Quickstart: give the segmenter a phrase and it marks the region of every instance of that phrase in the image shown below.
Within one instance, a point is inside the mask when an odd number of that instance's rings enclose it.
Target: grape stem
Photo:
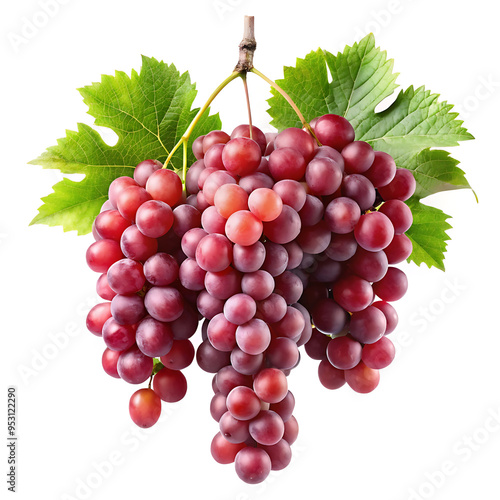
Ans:
[[[249,133],[250,139],[253,139],[253,129],[252,120],[251,107],[250,102],[249,93],[246,76],[246,73],[243,73],[242,76],[247,106],[248,115]]]
[[[301,122],[303,126],[315,139],[319,146],[321,145],[314,133],[311,127],[302,114],[292,99],[278,84],[266,76],[254,67],[252,67],[250,71],[255,74],[261,78],[273,87],[290,105],[297,115]]]
[[[194,129],[201,117],[205,112],[218,94],[232,81],[236,78],[242,76],[239,72],[233,71],[212,93],[206,102],[198,112],[181,138],[170,152],[164,164],[163,168],[166,168],[174,154],[181,145],[184,145],[183,164],[182,179],[184,186],[187,172],[187,147],[188,141]]]

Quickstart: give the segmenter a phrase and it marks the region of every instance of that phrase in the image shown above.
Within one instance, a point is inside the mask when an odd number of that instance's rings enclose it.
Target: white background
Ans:
[[[53,14],[20,46],[11,42],[29,21],[43,21],[42,0],[3,2],[0,13],[2,73],[0,219],[2,345],[1,352],[2,392],[10,383],[18,387],[18,499],[195,498],[226,500],[332,497],[344,500],[495,499],[500,498],[500,385],[498,301],[498,117],[500,100],[497,19],[488,2],[479,0],[466,8],[453,1],[417,0],[252,2],[248,0],[151,1],[53,0]],[[237,480],[233,467],[215,464],[208,449],[217,427],[208,412],[212,377],[193,365],[186,371],[190,389],[183,402],[164,407],[164,420],[148,432],[137,429],[128,416],[128,397],[137,388],[106,376],[101,367],[102,341],[85,330],[85,313],[95,301],[95,275],[85,266],[85,252],[92,238],[40,225],[28,227],[42,198],[61,177],[59,173],[26,164],[80,122],[93,122],[76,88],[100,80],[100,75],[140,68],[141,53],[174,63],[182,71],[188,70],[200,91],[196,103],[200,104],[235,65],[244,14],[256,15],[256,66],[273,79],[282,77],[282,68],[319,47],[335,53],[373,30],[377,42],[395,61],[401,87],[424,85],[458,107],[475,140],[452,150],[479,197],[477,205],[470,190],[444,193],[426,200],[453,215],[445,272],[404,264],[411,283],[407,296],[396,304],[402,322],[393,337],[398,347],[397,360],[383,372],[378,390],[366,396],[344,388],[332,393],[321,387],[316,376],[316,362],[306,359],[290,377],[300,429],[291,466],[253,488]],[[242,87],[235,82],[215,101],[226,131],[246,120]],[[249,76],[255,123],[268,132],[267,85]],[[0,454],[2,499],[6,489],[7,447]]]

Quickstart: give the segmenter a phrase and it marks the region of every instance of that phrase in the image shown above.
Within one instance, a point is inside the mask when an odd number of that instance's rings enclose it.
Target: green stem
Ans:
[[[254,67],[249,70],[264,80],[280,93],[290,105],[297,115],[300,120],[302,124],[315,139],[319,145],[321,145],[314,133],[308,122],[307,122],[295,103],[287,93],[275,82],[266,76]]]
[[[163,168],[166,168],[172,157],[179,147],[183,144],[187,145],[190,136],[201,117],[208,108],[217,95],[232,81],[236,78],[241,76],[240,72],[235,71],[224,80],[213,92],[210,96],[207,101],[203,106],[198,112],[181,138],[178,142],[173,148],[169,154],[164,164]],[[186,165],[183,165],[183,177],[185,181]]]
[[[241,74],[242,78],[244,87],[247,106],[249,128],[249,130],[250,139],[253,139],[253,130],[252,117],[250,101],[249,94],[248,86],[247,82],[246,73]]]

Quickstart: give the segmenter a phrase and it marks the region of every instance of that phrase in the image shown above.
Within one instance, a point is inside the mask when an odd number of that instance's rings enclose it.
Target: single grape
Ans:
[[[366,308],[372,302],[374,293],[372,287],[369,282],[355,275],[350,275],[340,279],[335,282],[332,287],[333,298],[339,305],[347,311],[352,312],[360,311]]]
[[[131,325],[140,321],[145,316],[146,311],[143,298],[136,294],[128,295],[122,295],[118,294],[111,300],[111,312],[114,318],[118,323],[126,325]]]
[[[250,420],[256,416],[261,410],[261,402],[258,396],[251,388],[244,386],[240,386],[231,390],[226,399],[226,404],[228,409],[233,417],[239,420]]]
[[[109,200],[113,208],[116,209],[117,207],[117,201],[118,197],[121,192],[129,187],[134,186],[138,186],[137,182],[132,178],[127,176],[123,176],[117,178],[112,181],[110,185],[108,190],[108,194]]]
[[[167,287],[152,287],[146,294],[144,298],[145,307],[150,315],[157,320],[167,322],[173,321],[181,316],[184,308],[184,301],[179,291],[175,288],[165,286]]]
[[[264,358],[263,354],[251,355],[246,353],[236,346],[232,351],[230,356],[231,364],[239,373],[246,375],[253,375],[257,373],[262,366]]]
[[[266,446],[261,445],[261,448],[269,455],[271,462],[271,470],[278,471],[283,469],[288,466],[290,462],[292,457],[292,453],[291,448],[289,444],[285,439],[281,439],[276,445]]]
[[[375,157],[375,152],[369,144],[363,141],[353,141],[344,147],[341,153],[344,159],[345,170],[346,174],[360,174],[366,172],[373,164]]]
[[[88,330],[95,335],[102,336],[103,327],[107,320],[112,317],[111,309],[111,305],[109,302],[105,302],[96,305],[90,310],[87,316],[86,321],[86,325]]]
[[[284,179],[277,182],[274,185],[272,189],[281,199],[283,204],[287,205],[297,211],[301,210],[305,203],[307,195],[304,185],[296,180]]]
[[[275,444],[282,439],[284,432],[284,423],[280,416],[275,412],[271,410],[262,410],[255,418],[250,421],[248,428],[251,437],[261,445],[265,445],[270,446]]]
[[[358,341],[348,336],[340,336],[330,340],[327,347],[327,357],[332,366],[340,370],[346,370],[355,367],[361,359],[363,347]]]
[[[362,360],[356,367],[344,372],[345,379],[348,384],[355,392],[362,393],[368,393],[373,391],[378,386],[380,378],[379,371],[368,367]]]
[[[342,184],[343,172],[341,167],[336,161],[326,157],[315,157],[307,166],[305,175],[305,179],[311,194],[318,195],[330,195],[336,192]]]
[[[113,263],[108,270],[107,275],[108,283],[112,290],[119,294],[132,294],[137,292],[142,289],[146,281],[142,263],[126,258]]]
[[[283,244],[288,243],[295,239],[299,235],[301,227],[300,217],[296,211],[287,205],[283,205],[282,211],[280,215],[272,221],[263,223],[264,234],[274,243]]]
[[[248,209],[248,201],[249,197],[246,191],[237,184],[225,184],[218,188],[215,194],[214,201],[214,205],[221,216],[227,219],[233,214],[238,211]]]
[[[412,224],[413,220],[411,209],[403,201],[394,199],[385,202],[379,209],[379,211],[387,216],[391,221],[394,227],[395,236],[402,234],[408,230]]]
[[[263,224],[253,213],[248,210],[239,210],[230,215],[225,226],[225,232],[228,239],[234,243],[244,246],[250,246],[257,242],[261,237],[263,228]]]
[[[164,367],[153,377],[153,391],[164,401],[171,403],[180,401],[185,395],[187,391],[187,382],[185,377],[180,370],[174,370]]]
[[[281,370],[274,368],[266,368],[257,374],[254,379],[254,390],[256,395],[262,400],[270,404],[279,402],[285,397],[288,391],[288,385],[286,376]]]
[[[354,230],[354,233],[357,243],[366,250],[374,252],[377,251],[382,250],[388,246],[394,237],[394,227],[389,219],[385,214],[378,212],[371,212],[361,215],[361,216]]]
[[[378,282],[373,285],[374,292],[379,298],[385,301],[395,301],[401,299],[405,294],[408,288],[408,280],[406,274],[400,269],[390,266],[385,276]]]
[[[221,464],[228,464],[233,463],[238,452],[246,447],[245,443],[231,443],[225,439],[223,435],[219,431],[213,439],[211,445],[211,454],[215,461]]]
[[[320,363],[318,367],[318,377],[321,384],[326,388],[330,390],[334,390],[338,389],[344,385],[346,381],[345,378],[345,371],[334,367],[328,360],[324,359]],[[286,435],[285,433],[284,439],[286,439]]]
[[[119,242],[124,230],[130,226],[130,222],[122,216],[118,210],[107,210],[100,213],[96,218],[94,222],[94,227],[101,239],[111,239]]]
[[[115,351],[123,351],[135,345],[136,325],[120,325],[114,318],[110,317],[104,324],[102,330],[102,336],[105,343],[108,348]]]
[[[86,257],[87,264],[92,271],[102,273],[107,272],[111,265],[124,257],[119,243],[113,240],[107,239],[102,239],[91,244],[87,250]]]
[[[129,404],[129,412],[131,417],[135,424],[142,428],[148,428],[153,426],[158,420],[161,414],[161,401],[157,394],[152,389],[146,388],[137,390],[131,397]]]
[[[214,144],[226,144],[230,140],[230,136],[226,133],[222,131],[216,130],[210,132],[204,136],[202,143],[202,150],[204,155]]]
[[[411,197],[415,191],[416,186],[416,182],[412,172],[404,168],[398,168],[395,173],[394,178],[386,185],[377,189],[382,197],[385,201],[396,199],[401,201],[405,201]]]
[[[371,181],[375,188],[379,188],[385,186],[391,182],[395,175],[396,171],[396,165],[393,158],[387,153],[379,151],[375,151],[374,161],[368,170],[364,172],[364,175]]]
[[[348,316],[346,312],[341,305],[332,299],[328,298],[325,298],[318,301],[312,310],[312,314],[313,322],[317,329],[328,334],[336,334],[342,331],[347,322]]]
[[[206,290],[214,297],[218,299],[225,300],[242,291],[241,284],[242,279],[240,272],[230,266],[222,271],[214,273],[212,272],[206,272],[204,282]]]
[[[158,248],[158,242],[156,239],[148,237],[142,234],[135,224],[129,227],[123,232],[120,243],[121,250],[125,256],[131,259],[139,261],[145,261],[157,252]]]
[[[117,208],[121,215],[126,219],[131,222],[135,221],[137,211],[141,205],[147,201],[152,199],[151,195],[144,188],[137,186],[131,186],[121,191],[117,197]]]
[[[221,312],[212,318],[209,322],[207,332],[208,339],[214,348],[220,351],[231,352],[236,345],[236,339],[235,337],[237,325],[230,322],[226,318]]]
[[[146,381],[151,375],[153,368],[153,359],[145,355],[139,350],[137,346],[134,345],[120,354],[117,365],[117,370],[121,378],[125,381],[132,384],[139,384]]]
[[[171,207],[164,202],[157,200],[150,200],[143,203],[138,209],[136,215],[136,224],[140,231],[146,236],[153,238],[158,238],[166,234],[172,226],[174,221],[174,216]]]
[[[182,182],[179,176],[174,171],[163,168],[153,173],[149,178],[146,184],[146,190],[151,196],[155,200],[163,201],[171,207],[174,207],[180,200],[182,196]]]
[[[238,347],[247,354],[256,355],[263,353],[269,346],[271,339],[271,333],[267,324],[260,319],[254,318],[243,324],[241,324],[237,327],[235,336]]]
[[[271,470],[271,460],[268,454],[262,449],[247,446],[238,452],[235,458],[235,469],[237,474],[240,479],[249,484],[257,484],[263,482],[269,474]]]
[[[148,282],[156,286],[167,286],[174,282],[179,277],[179,265],[173,256],[164,252],[160,252],[150,257],[144,264],[144,275]]]
[[[387,325],[387,321],[385,316],[382,311],[377,308],[372,306],[368,306],[364,310],[355,312],[351,316],[349,327],[350,334],[355,339],[364,344],[371,344],[377,341],[384,335]]]
[[[255,172],[261,163],[262,152],[258,143],[251,139],[246,137],[237,137],[227,142],[222,153],[222,159],[224,166],[229,172],[242,176],[251,174]]]
[[[117,365],[118,359],[121,353],[120,351],[114,351],[108,348],[106,348],[103,353],[102,358],[102,365],[105,372],[109,375],[115,378],[120,378],[117,369]]]
[[[363,346],[362,359],[366,366],[373,369],[382,369],[390,365],[395,356],[395,349],[394,345],[390,340],[390,339],[384,336],[374,343]]]
[[[283,439],[287,441],[291,446],[295,442],[298,436],[299,427],[296,418],[292,415],[284,424],[285,429],[284,432]]]
[[[345,146],[353,141],[355,136],[354,130],[351,124],[344,118],[338,115],[331,114],[327,114],[318,118],[314,127],[314,131],[316,136],[322,145],[331,147],[341,152]]]
[[[146,355],[152,357],[160,357],[170,352],[174,341],[172,331],[168,323],[161,322],[150,317],[142,319],[137,328],[136,335],[136,343],[140,350]]]
[[[238,420],[233,417],[229,411],[227,411],[220,417],[219,424],[220,431],[224,438],[231,443],[244,443],[250,436],[249,429],[249,425],[247,421]]]
[[[196,360],[201,369],[210,373],[216,373],[224,366],[228,365],[230,361],[230,353],[219,351],[213,347],[207,338],[198,347],[196,351]]]
[[[401,262],[408,258],[411,255],[413,248],[411,240],[404,233],[399,235],[395,235],[393,239],[389,245],[384,249],[384,253],[386,254],[389,264],[396,264]]]
[[[353,231],[361,216],[361,210],[358,204],[352,199],[348,197],[342,196],[331,201],[326,207],[324,217],[325,222],[329,230],[337,234],[345,234],[350,233]]]
[[[199,266],[206,271],[215,272],[223,271],[225,269],[230,265],[232,258],[232,246],[230,241],[225,236],[217,234],[209,234],[200,240],[196,249],[196,260]]]
[[[251,192],[248,198],[248,207],[253,214],[260,220],[264,222],[268,222],[276,219],[281,213],[283,205],[283,202],[278,193],[271,189],[264,187],[262,188],[258,188]]]
[[[395,329],[398,323],[398,315],[395,309],[392,305],[387,302],[383,301],[376,301],[371,305],[381,310],[384,314],[386,318],[386,329],[384,333],[386,335],[392,333]]]
[[[278,149],[273,150],[269,157],[269,168],[271,175],[275,181],[278,181],[288,179],[299,181],[301,180],[305,173],[307,165],[303,155],[295,149],[288,147],[283,147]]]

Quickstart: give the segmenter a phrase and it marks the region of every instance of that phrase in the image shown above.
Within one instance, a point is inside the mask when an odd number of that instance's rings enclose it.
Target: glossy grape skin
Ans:
[[[117,365],[117,370],[121,378],[127,382],[133,384],[139,384],[146,381],[150,376],[153,369],[153,359],[145,355],[139,350],[137,346],[134,345],[120,354]]]
[[[278,181],[288,179],[299,181],[301,180],[305,173],[307,164],[302,154],[296,150],[289,147],[284,147],[282,148],[276,149],[269,155],[269,168],[271,175],[275,181]]]
[[[384,314],[386,318],[386,329],[383,335],[387,335],[393,332],[397,326],[398,322],[398,315],[395,309],[392,305],[387,302],[383,301],[376,301],[371,305],[381,310]]]
[[[261,410],[261,402],[258,396],[251,388],[244,386],[240,386],[231,390],[226,399],[226,404],[228,409],[233,417],[239,420],[250,420],[256,416]]]
[[[87,315],[86,324],[88,330],[95,335],[102,336],[103,327],[107,320],[112,317],[111,310],[111,305],[109,302],[105,302],[96,305],[91,309]]]
[[[262,264],[262,269],[266,271],[274,277],[279,275],[283,273],[286,269],[288,265],[288,253],[286,249],[283,245],[278,244],[271,241],[266,241],[264,245],[265,251],[265,258]]]
[[[237,327],[235,335],[237,345],[244,352],[251,355],[257,355],[263,353],[269,346],[271,339],[271,333],[267,324],[263,321],[257,318],[253,318]]]
[[[385,152],[375,151],[374,161],[368,170],[364,172],[364,175],[371,181],[375,188],[379,188],[385,186],[391,182],[395,175],[396,171],[396,165],[392,157]]]
[[[222,131],[218,130],[214,130],[205,135],[202,142],[202,150],[204,155],[214,144],[226,144],[230,140],[230,136],[226,133]]]
[[[129,227],[123,232],[120,243],[121,250],[125,256],[133,260],[141,261],[145,261],[157,252],[158,248],[158,242],[156,239],[148,237],[142,234],[135,224]]]
[[[251,355],[246,353],[236,346],[232,351],[230,356],[231,364],[238,372],[244,375],[254,375],[259,371],[263,364],[264,358],[263,354]]]
[[[183,311],[184,307],[183,299],[179,291],[172,287],[152,287],[146,294],[144,300],[145,305],[148,312],[151,316],[159,321],[169,322],[179,318]]]
[[[269,474],[271,470],[271,460],[268,454],[262,449],[248,446],[239,451],[235,458],[235,469],[238,476],[241,480],[249,484],[257,484],[263,482]]]
[[[164,401],[171,403],[180,401],[185,395],[187,391],[187,382],[185,377],[180,370],[174,370],[164,367],[153,377],[153,391]]]
[[[330,243],[332,234],[330,229],[324,221],[320,221],[319,223],[313,226],[302,228],[296,239],[297,242],[300,246],[304,253],[314,254],[319,254],[325,250]]]
[[[174,340],[172,331],[168,323],[158,321],[150,317],[142,319],[137,328],[136,335],[136,342],[140,350],[146,355],[152,357],[160,357],[165,355],[171,350]]]
[[[300,355],[296,342],[295,342],[289,338],[283,337],[279,337],[272,340],[266,351],[266,358],[272,367],[282,370],[292,369],[298,363]]]
[[[108,194],[109,200],[113,208],[116,209],[117,207],[117,198],[121,192],[129,187],[138,186],[137,182],[131,177],[126,176],[122,176],[113,180],[110,185],[108,190]]]
[[[230,352],[222,352],[215,349],[207,339],[202,342],[198,347],[196,351],[196,360],[201,369],[210,373],[216,373],[224,366],[228,365],[230,361]]]
[[[108,348],[106,348],[103,353],[102,358],[102,365],[105,372],[109,375],[115,378],[120,378],[117,369],[117,365],[118,359],[122,351],[114,351]]]
[[[216,389],[226,397],[235,387],[244,386],[250,387],[252,382],[252,377],[239,373],[232,365],[228,365],[223,367],[219,370],[215,376],[215,381]]]
[[[262,234],[263,226],[262,221],[257,218],[253,213],[248,210],[240,210],[229,216],[225,226],[225,232],[228,239],[234,243],[243,246],[248,246],[252,245],[258,241]]]
[[[258,373],[255,377],[254,382],[254,389],[257,396],[262,400],[270,404],[279,402],[285,397],[288,391],[288,385],[286,376],[282,371],[275,368],[266,368]]]
[[[110,317],[104,324],[102,330],[102,336],[105,343],[108,348],[115,351],[124,351],[135,344],[136,326],[134,325],[120,325],[114,318]]]
[[[267,140],[265,135],[259,128],[252,124],[252,134],[250,134],[250,126],[247,124],[243,124],[238,126],[232,131],[231,135],[231,139],[239,137],[245,137],[253,139],[260,146],[262,156],[266,152]]]
[[[243,293],[239,293],[231,297],[225,302],[223,310],[227,320],[236,325],[242,325],[252,319],[256,312],[256,304],[254,299],[249,295]]]
[[[275,282],[274,292],[282,296],[289,305],[294,304],[299,301],[302,295],[303,291],[303,285],[300,279],[297,275],[292,272],[288,271],[284,271],[283,273],[275,277],[274,284]]]
[[[404,168],[398,168],[393,178],[390,183],[383,187],[380,187],[378,190],[383,199],[387,201],[389,200],[396,199],[401,201],[405,201],[411,197],[415,191],[416,186],[416,182],[412,172]]]
[[[280,321],[285,315],[287,311],[287,304],[284,298],[277,294],[273,293],[265,300],[257,302],[257,308],[256,317],[265,321],[268,323],[274,323]]]
[[[372,165],[375,158],[375,152],[369,144],[363,141],[353,141],[344,147],[341,153],[344,159],[344,165],[346,174],[360,174],[366,172]]]
[[[202,171],[206,168],[203,159],[199,159],[191,165],[186,174],[186,186],[187,192],[191,194],[197,194],[200,190],[198,184],[198,180],[200,176]]]
[[[231,352],[236,345],[236,339],[235,337],[237,326],[226,319],[223,313],[219,313],[210,320],[207,331],[208,339],[214,348],[220,351]]]
[[[283,205],[282,212],[277,218],[272,221],[264,223],[263,228],[264,234],[273,242],[279,244],[285,244],[290,242],[296,238],[299,235],[301,227],[300,217],[296,211],[287,205]]]
[[[107,273],[103,273],[98,279],[96,285],[96,292],[102,299],[110,301],[116,294],[116,292],[112,290],[109,285],[107,277]]]
[[[232,246],[229,240],[225,236],[217,234],[209,234],[200,241],[196,249],[196,260],[199,266],[206,271],[215,272],[223,271],[225,269],[230,265],[232,258]]]
[[[233,248],[233,264],[236,269],[241,272],[253,272],[259,270],[264,263],[266,256],[266,250],[263,243],[258,241],[251,246],[243,246],[235,244]]]
[[[159,200],[164,202],[171,207],[175,206],[180,201],[182,194],[182,182],[179,176],[171,170],[167,169],[160,169],[152,174],[147,181],[146,186],[146,190],[154,200]]]
[[[283,422],[286,422],[292,415],[295,405],[295,398],[292,392],[288,391],[286,396],[280,402],[276,403],[270,405],[269,409],[275,412],[282,418]]]
[[[373,391],[378,386],[380,379],[379,371],[368,367],[362,360],[357,366],[344,372],[345,379],[349,386],[356,392],[365,394]]]
[[[372,306],[369,306],[361,311],[355,312],[352,314],[349,326],[349,331],[352,337],[364,344],[372,344],[381,338],[385,333],[387,325],[387,321],[383,312],[377,308]]]
[[[336,192],[342,184],[342,169],[337,162],[329,158],[319,158],[315,157],[307,166],[305,174],[305,178],[311,194],[318,195],[330,195]]]
[[[253,214],[260,220],[264,222],[268,222],[274,220],[281,214],[283,202],[279,195],[274,190],[267,188],[258,188],[251,192],[248,198],[248,207]]]
[[[375,293],[380,299],[387,301],[395,301],[401,299],[405,294],[408,288],[408,280],[405,273],[400,269],[390,266],[385,276],[378,282],[373,285]]]
[[[149,159],[141,162],[134,168],[133,177],[139,186],[145,187],[148,179],[155,171],[160,169],[164,166],[160,161],[153,159]]]
[[[374,187],[370,181],[364,176],[360,174],[351,174],[344,177],[341,190],[342,195],[355,201],[363,212],[369,209],[374,205],[376,198],[376,192]]]
[[[160,356],[160,360],[165,367],[174,370],[181,370],[191,365],[195,355],[195,350],[193,344],[187,339],[174,339],[171,348],[166,355]]]
[[[366,250],[374,252],[377,251],[382,250],[388,246],[394,237],[394,228],[389,218],[381,212],[371,212],[361,215],[361,216],[354,230],[355,237],[358,244]]]
[[[393,239],[389,245],[384,249],[384,253],[386,254],[389,264],[396,264],[401,262],[407,259],[412,254],[413,246],[411,240],[404,233],[399,235],[395,235]]]
[[[107,273],[108,286],[118,294],[130,294],[138,292],[144,286],[146,279],[144,274],[143,265],[139,262],[130,259],[127,258],[121,259],[110,266]]]
[[[299,429],[297,419],[292,415],[285,423],[285,428],[283,438],[285,440],[291,445],[297,440],[298,434]]]
[[[225,396],[219,392],[214,394],[210,403],[210,413],[213,419],[217,422],[219,422],[221,418],[227,411],[226,400],[226,396]]]
[[[208,174],[201,187],[203,188],[203,193],[207,202],[211,205],[213,205],[215,200],[215,196],[218,190],[223,186],[228,184],[232,184],[236,185],[236,181],[234,177],[228,172],[224,170],[216,170]],[[210,169],[206,169],[204,173],[200,176],[200,180],[202,180],[204,175],[208,173]]]
[[[224,169],[224,166],[222,160],[222,152],[224,148],[225,144],[214,144],[208,149],[204,155],[203,160],[207,168]]]
[[[126,295],[117,294],[111,301],[111,312],[115,320],[119,323],[125,325],[131,325],[140,321],[145,316],[146,311],[143,298],[136,294]]]
[[[265,446],[261,445],[261,447],[269,456],[271,460],[271,470],[278,471],[283,469],[288,466],[291,461],[292,455],[291,448],[289,444],[285,439],[281,439],[279,442],[274,445],[270,446]]]
[[[152,389],[146,388],[137,390],[131,397],[129,404],[129,412],[131,417],[135,424],[142,428],[148,428],[153,426],[158,420],[161,414],[161,401],[157,394]]]
[[[258,301],[266,299],[273,292],[275,285],[275,281],[271,275],[267,271],[259,270],[252,273],[245,273],[241,279],[241,291],[246,294],[251,296],[254,300]]]
[[[284,179],[275,183],[272,189],[281,199],[283,204],[287,205],[297,211],[301,210],[306,202],[307,194],[303,184],[295,180],[289,179]]]
[[[311,337],[309,341],[305,344],[305,351],[311,359],[322,361],[327,359],[326,350],[331,338],[331,337],[321,332],[315,328],[313,328]]]
[[[179,268],[179,279],[183,287],[189,290],[196,291],[200,291],[204,290],[205,286],[204,282],[206,274],[206,271],[200,267],[195,259],[189,258],[182,262]]]
[[[326,388],[330,390],[335,390],[340,388],[346,383],[344,370],[341,370],[334,367],[328,360],[323,359],[318,366],[318,377],[321,384]],[[284,437],[286,440],[286,433]]]
[[[309,194],[307,194],[304,204],[300,210],[299,214],[301,221],[301,226],[312,226],[320,222],[322,218],[325,211],[325,208],[320,198]]]
[[[251,139],[246,137],[238,137],[228,141],[222,153],[222,160],[225,168],[230,172],[241,176],[248,175],[255,172],[261,163],[262,152],[258,143]]]
[[[358,204],[350,198],[343,196],[331,201],[326,207],[324,217],[325,222],[329,230],[337,234],[347,234],[353,231],[361,216],[361,210]]]
[[[174,221],[174,216],[171,207],[162,201],[156,200],[150,200],[143,203],[138,209],[135,217],[137,226],[144,235],[153,238],[158,238],[166,234],[172,226]]]
[[[363,349],[361,344],[357,341],[349,336],[342,336],[331,339],[327,347],[327,357],[332,366],[340,370],[350,369],[357,365],[361,359]]]
[[[290,127],[280,132],[276,137],[274,141],[275,148],[284,148],[288,147],[293,148],[300,152],[307,162],[311,161],[314,156],[316,149],[316,145],[313,139],[309,133],[301,129],[293,127]]]
[[[385,214],[391,221],[393,225],[395,235],[399,235],[404,233],[411,227],[413,220],[411,209],[401,200],[388,200],[379,208],[379,212]]]
[[[332,234],[332,238],[330,244],[325,250],[325,254],[331,259],[339,262],[343,262],[351,258],[356,252],[358,245],[355,239],[353,231],[352,233],[340,234]]]
[[[282,439],[284,431],[284,423],[280,416],[275,412],[271,410],[263,410],[253,419],[249,422],[249,432],[251,436],[258,444],[263,445],[271,446],[277,443]]]
[[[395,349],[394,345],[390,340],[390,339],[384,336],[374,343],[366,345],[363,348],[362,359],[366,366],[373,369],[383,369],[390,365],[395,356]]]
[[[101,212],[96,218],[94,222],[95,229],[100,237],[103,239],[111,239],[119,242],[122,234],[125,229],[130,226],[130,222],[121,215],[118,210],[107,210]]]
[[[234,462],[238,452],[246,447],[245,443],[231,443],[225,439],[223,435],[219,431],[214,437],[211,444],[211,454],[215,461],[221,464],[229,464]]]
[[[346,324],[348,317],[345,310],[335,301],[329,298],[324,298],[317,302],[312,311],[312,316],[314,324],[319,331],[329,334],[336,334],[342,331]]]
[[[240,210],[248,210],[248,201],[249,197],[246,191],[237,184],[226,184],[219,187],[216,192],[214,198],[214,205],[221,216],[227,219],[234,213]]]
[[[352,125],[344,118],[338,115],[331,114],[327,114],[318,118],[314,127],[314,131],[316,136],[322,145],[331,147],[341,152],[345,146],[354,140],[355,134]]]
[[[372,302],[374,293],[372,288],[369,282],[357,276],[352,275],[341,278],[334,283],[332,289],[334,300],[343,308],[347,311],[352,312],[360,311],[366,308]]]
[[[150,284],[157,286],[166,286],[171,284],[178,278],[179,272],[179,266],[175,258],[171,255],[163,252],[159,252],[150,257],[144,264],[144,268],[143,268],[145,277]]]
[[[352,272],[364,279],[371,282],[376,282],[384,277],[388,269],[388,260],[384,251],[373,252],[369,252],[360,247],[357,250],[353,257],[346,262]]]
[[[249,426],[248,422],[235,419],[228,410],[220,417],[219,424],[220,431],[226,440],[232,443],[244,443],[250,436],[248,428]]]
[[[222,271],[216,273],[208,272],[206,273],[204,281],[205,289],[214,297],[218,299],[225,300],[242,291],[241,288],[242,277],[240,272],[230,266]]]
[[[113,240],[106,239],[102,239],[91,244],[87,250],[86,255],[86,261],[91,270],[101,273],[107,272],[110,266],[117,261],[123,258],[123,254],[119,243]]]
[[[203,290],[198,294],[196,301],[196,305],[199,312],[202,316],[208,320],[212,319],[214,317],[218,314],[223,312],[224,301],[216,298],[210,295],[207,291]]]

